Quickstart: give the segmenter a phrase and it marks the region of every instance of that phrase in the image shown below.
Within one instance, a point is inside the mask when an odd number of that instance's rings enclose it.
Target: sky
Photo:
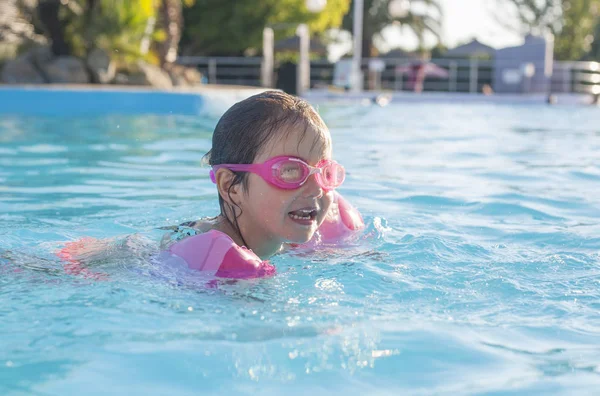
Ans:
[[[443,41],[450,48],[462,43],[469,41],[475,37],[486,44],[496,48],[518,45],[522,43],[522,38],[513,31],[505,28],[498,23],[494,15],[507,15],[499,0],[439,0],[444,12],[443,15]]]
[[[501,15],[505,21],[510,14],[504,5],[503,0],[438,0],[443,10],[442,19],[443,27],[441,41],[449,48],[468,42],[475,38],[481,42],[496,48],[520,45],[523,43],[523,38],[513,30],[503,27],[497,20]],[[408,50],[416,49],[417,45],[416,37],[407,29],[402,30],[396,26],[383,31],[385,42],[378,43],[384,52],[393,48],[401,47]],[[331,49],[333,60],[351,49],[351,44],[348,40],[344,45],[339,45]],[[435,45],[435,39],[429,38],[427,45]]]

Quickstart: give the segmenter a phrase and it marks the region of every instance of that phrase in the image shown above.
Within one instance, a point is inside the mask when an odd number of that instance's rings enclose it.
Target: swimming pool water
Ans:
[[[422,104],[415,102],[384,107],[323,103],[318,108],[332,130],[335,157],[347,167],[348,180],[340,191],[364,214],[368,229],[347,247],[316,252],[293,252],[272,258],[279,275],[268,280],[223,282],[213,289],[199,276],[163,268],[151,259],[163,227],[217,213],[216,191],[199,160],[208,149],[216,117],[115,115],[82,117],[1,115],[0,120],[0,395],[120,394],[169,395],[222,394],[315,395],[328,394],[595,394],[600,386],[600,114],[597,108],[478,104]],[[98,263],[95,269],[108,276],[101,280],[66,274],[54,253],[64,243],[84,236],[113,239],[115,254]],[[128,235],[135,235],[129,249],[119,249]]]

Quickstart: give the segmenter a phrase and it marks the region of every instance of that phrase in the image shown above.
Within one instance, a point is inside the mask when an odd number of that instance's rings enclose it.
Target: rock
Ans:
[[[133,85],[129,82],[129,78],[127,74],[121,73],[116,73],[115,77],[112,81],[113,84],[122,85]]]
[[[27,56],[21,56],[11,61],[7,62],[4,66],[0,75],[0,82],[8,84],[44,84],[46,81],[44,77],[40,72],[28,58]]]
[[[43,70],[46,64],[50,63],[54,57],[51,48],[48,46],[38,46],[40,47],[35,47],[23,54],[38,70],[43,73]]]
[[[131,85],[149,85],[156,88],[163,89],[170,89],[174,86],[168,73],[160,68],[142,61],[137,61],[137,71],[129,74],[128,79],[128,83]]]
[[[174,86],[185,87],[190,85],[185,77],[185,67],[180,65],[172,64],[168,64],[165,66]]]
[[[167,70],[168,73],[171,79],[173,86],[180,87],[184,87],[189,85],[183,74],[183,67],[178,65],[171,65]]]
[[[78,84],[85,84],[90,82],[90,78],[85,65],[81,59],[71,56],[62,56],[54,59],[44,66],[44,71],[48,80],[48,82],[53,83]]]
[[[50,48],[46,46],[35,47],[24,53],[15,59],[8,62],[5,66],[0,77],[0,81],[11,84],[40,84],[47,83],[48,79],[45,73],[45,65],[53,60],[53,56]]]
[[[187,82],[192,85],[197,85],[202,84],[203,78],[203,77],[202,73],[195,68],[185,68],[184,72],[184,76]]]
[[[174,86],[184,87],[188,86],[192,86],[196,85],[201,84],[202,80],[202,74],[197,70],[193,68],[188,68],[181,65],[171,64],[167,66],[167,71],[171,79]]]
[[[110,57],[107,52],[98,48],[94,48],[87,57],[87,65],[91,75],[92,81],[97,83],[106,84],[110,82],[115,78],[116,72],[116,66],[114,61]]]

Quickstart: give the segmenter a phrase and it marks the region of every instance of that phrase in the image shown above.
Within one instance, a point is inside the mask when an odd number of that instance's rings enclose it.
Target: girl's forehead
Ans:
[[[317,162],[322,159],[326,159],[331,157],[331,138],[328,130],[320,130],[309,126],[301,125],[293,127],[274,138],[266,145],[265,149],[260,151],[258,160],[264,160],[281,155],[288,155],[298,157],[308,162]]]

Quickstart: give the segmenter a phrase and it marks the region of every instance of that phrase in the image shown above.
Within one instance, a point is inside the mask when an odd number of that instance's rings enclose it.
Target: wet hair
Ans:
[[[329,146],[328,130],[324,122],[312,106],[306,100],[278,91],[267,91],[248,98],[235,104],[225,112],[216,125],[212,139],[212,148],[206,155],[204,159],[209,165],[230,164],[252,164],[263,148],[277,139],[285,139],[295,127],[303,127],[304,132],[301,139],[310,127],[319,133],[313,144],[313,148],[324,143]],[[225,208],[226,202],[219,193],[219,202],[221,213],[236,229],[242,240],[246,244],[239,227],[237,220],[242,213],[241,208],[235,204],[229,208],[233,215],[231,220]],[[248,172],[233,172],[234,177],[227,191],[229,196],[233,187],[240,184],[248,191]]]

